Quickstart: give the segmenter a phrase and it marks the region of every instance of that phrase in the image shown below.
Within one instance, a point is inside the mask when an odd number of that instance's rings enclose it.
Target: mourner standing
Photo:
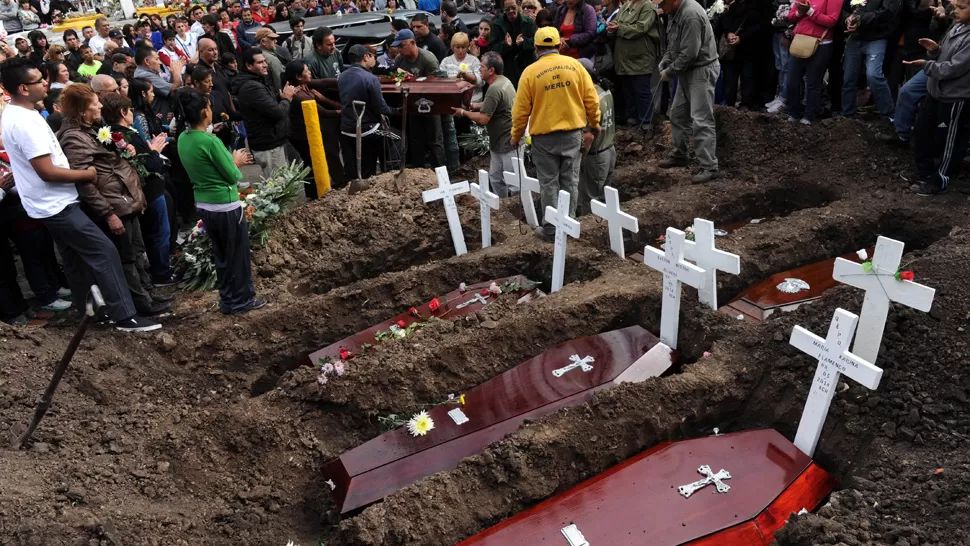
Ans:
[[[662,0],[660,6],[664,13],[669,15],[668,48],[659,66],[662,81],[670,81],[677,76],[677,87],[670,113],[674,149],[670,157],[658,162],[661,169],[688,165],[689,155],[689,141],[693,135],[695,153],[702,170],[692,178],[692,183],[707,183],[718,176],[718,161],[716,155],[716,135],[714,113],[714,91],[720,68],[717,45],[709,19],[703,7],[695,0]]]
[[[580,62],[574,58],[559,54],[560,36],[555,27],[544,27],[535,32],[535,46],[538,59],[522,72],[512,114],[512,146],[517,147],[528,125],[532,140],[532,155],[537,171],[541,192],[541,210],[556,206],[560,189],[571,193],[569,214],[574,216],[577,204],[581,146],[583,142],[583,129],[588,126],[594,138],[600,132],[600,112],[597,92],[589,74]],[[548,241],[554,240],[555,228],[552,224],[545,223],[536,229],[536,234]]]

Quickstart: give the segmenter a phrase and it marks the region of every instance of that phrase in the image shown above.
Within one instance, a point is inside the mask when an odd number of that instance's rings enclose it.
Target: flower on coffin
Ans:
[[[897,271],[895,278],[900,281],[913,281],[915,277],[913,271]]]
[[[495,283],[493,281],[489,286],[488,290],[490,294],[496,295],[500,295],[502,292],[501,288]]]
[[[342,376],[345,372],[345,363],[340,360],[333,363],[333,369],[337,376]]]
[[[462,406],[466,405],[465,404],[465,396],[463,393],[461,396],[460,394],[459,401]]]
[[[396,324],[401,328],[406,328],[406,323],[402,320],[398,320]]]
[[[112,135],[109,127],[103,126],[97,131],[97,139],[100,143],[105,144],[112,142]]]
[[[462,282],[459,286],[458,288],[459,292],[463,294],[464,293],[468,290],[467,289],[466,283]]]
[[[415,437],[427,435],[434,427],[433,419],[430,417],[426,411],[422,411],[411,418],[406,425],[410,434]]]
[[[395,82],[395,86],[400,87],[404,81],[408,81],[414,78],[412,74],[400,68],[398,68],[396,72],[391,76]]]
[[[437,311],[439,309],[440,305],[438,298],[434,298],[430,301],[429,305],[429,309],[433,312]]]
[[[419,316],[419,312],[418,311],[415,307],[411,307],[409,310],[409,314],[410,314],[414,316]]]
[[[712,355],[712,353],[707,351],[706,350],[703,354],[703,358],[710,358]]]
[[[488,296],[489,294],[489,289],[487,288],[485,288],[481,290],[479,294],[482,296]]]
[[[339,352],[339,356],[341,360],[348,360],[354,356],[354,355],[347,350],[345,349],[340,349]]]

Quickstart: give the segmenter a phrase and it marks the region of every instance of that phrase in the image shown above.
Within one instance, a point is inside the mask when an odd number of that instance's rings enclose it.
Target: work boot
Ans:
[[[900,138],[895,132],[878,132],[876,135],[876,139],[881,142],[902,148],[909,148],[909,140]]]
[[[705,169],[693,176],[691,180],[692,184],[701,184],[710,182],[716,178],[717,178],[719,174],[718,170],[707,170]]]
[[[675,156],[671,156],[661,160],[657,164],[659,168],[668,169],[670,168],[688,166],[688,159]]]

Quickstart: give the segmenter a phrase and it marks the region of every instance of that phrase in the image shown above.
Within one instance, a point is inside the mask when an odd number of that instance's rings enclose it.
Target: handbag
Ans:
[[[795,34],[789,47],[789,53],[793,56],[804,59],[811,58],[815,53],[820,42],[824,40],[828,30],[827,28],[819,39],[817,38],[802,34]]]
[[[727,37],[727,33],[723,33],[718,42],[718,53],[719,61],[723,62],[726,61],[730,62],[734,60],[736,49],[736,44],[730,44]],[[739,34],[741,31],[746,21],[746,16],[741,25],[734,34]]]

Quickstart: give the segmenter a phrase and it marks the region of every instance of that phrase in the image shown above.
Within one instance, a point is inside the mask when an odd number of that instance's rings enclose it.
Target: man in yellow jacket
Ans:
[[[588,126],[593,129],[587,138],[594,138],[599,133],[600,115],[598,94],[588,72],[576,59],[559,54],[560,36],[555,27],[544,27],[536,32],[534,42],[538,59],[524,70],[520,78],[512,113],[512,145],[517,147],[528,125],[532,141],[532,157],[535,164],[540,185],[541,212],[548,206],[557,207],[558,191],[567,190],[571,195],[569,215],[575,216],[583,139],[583,129]],[[535,232],[550,242],[555,236],[555,227],[544,222]]]

